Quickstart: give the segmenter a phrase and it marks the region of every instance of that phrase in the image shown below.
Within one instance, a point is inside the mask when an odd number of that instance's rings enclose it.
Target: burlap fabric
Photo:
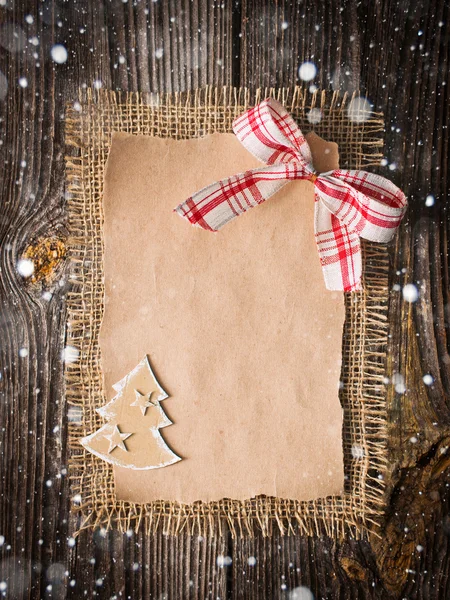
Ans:
[[[104,308],[102,213],[103,176],[112,135],[114,131],[182,139],[218,132],[231,132],[232,119],[270,94],[283,103],[305,133],[313,129],[306,116],[311,108],[321,108],[322,120],[313,127],[319,135],[339,145],[340,163],[343,168],[363,168],[379,164],[383,120],[381,114],[359,115],[360,120],[349,120],[347,110],[351,97],[322,92],[308,93],[298,88],[290,90],[260,90],[252,94],[248,90],[209,88],[190,93],[158,96],[150,94],[122,94],[102,91],[82,93],[79,103],[68,107],[66,119],[68,196],[72,288],[68,298],[67,343],[79,350],[78,360],[66,365],[66,397],[68,406],[71,486],[78,528],[115,526],[122,530],[143,528],[153,532],[160,526],[168,535],[183,532],[202,535],[230,530],[233,535],[251,534],[258,529],[268,536],[275,526],[283,533],[320,534],[341,537],[347,533],[359,538],[376,525],[383,511],[384,482],[387,447],[387,419],[384,378],[387,340],[388,256],[385,245],[363,243],[364,290],[346,296],[346,319],[343,338],[342,388],[340,397],[344,412],[343,439],[345,477],[345,494],[307,502],[261,497],[242,502],[230,500],[186,505],[163,501],[142,505],[115,501],[113,467],[83,449],[79,442],[80,438],[99,428],[103,422],[95,409],[105,404],[98,339]]]

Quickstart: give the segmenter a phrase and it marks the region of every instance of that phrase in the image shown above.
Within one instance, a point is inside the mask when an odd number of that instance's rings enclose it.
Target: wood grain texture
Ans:
[[[449,596],[449,540],[450,530],[448,472],[450,369],[449,311],[448,128],[450,107],[448,85],[450,8],[444,0],[384,0],[268,1],[110,0],[36,3],[31,0],[7,0],[0,4],[0,70],[8,80],[8,91],[0,103],[0,170],[1,192],[0,235],[0,324],[0,579],[7,582],[7,598],[220,598],[264,599],[285,598],[298,586],[306,586],[318,598],[445,598]],[[16,263],[28,247],[48,238],[65,239],[64,152],[64,106],[75,101],[78,88],[92,85],[124,90],[177,91],[205,85],[288,86],[298,83],[298,66],[311,59],[319,69],[313,84],[348,91],[359,89],[386,115],[386,171],[410,196],[410,210],[392,254],[391,337],[387,375],[402,374],[407,393],[389,384],[391,432],[391,475],[389,481],[389,507],[382,541],[335,543],[327,538],[275,537],[231,541],[229,534],[213,539],[94,532],[83,532],[73,547],[68,535],[72,500],[65,470],[67,409],[62,385],[67,269],[58,272],[54,281],[29,284],[17,274]],[[407,304],[397,288],[409,282],[416,283],[420,293],[417,303]],[[49,53],[54,43],[63,43],[69,52],[66,64],[54,64]],[[217,556],[231,556],[231,566],[218,567]],[[428,193],[437,199],[432,207],[424,205]],[[423,374],[432,374],[433,385],[424,385]],[[10,38],[10,25],[17,27],[17,37]],[[27,88],[17,83],[25,76]]]

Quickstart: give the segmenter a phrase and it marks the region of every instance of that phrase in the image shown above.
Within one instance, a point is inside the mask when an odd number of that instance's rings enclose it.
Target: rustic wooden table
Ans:
[[[448,477],[450,434],[449,284],[447,203],[449,130],[450,9],[447,0],[300,0],[296,1],[222,0],[0,0],[1,311],[0,316],[0,595],[9,598],[81,598],[226,599],[312,598],[291,590],[304,585],[318,598],[450,598],[450,529]],[[67,461],[67,422],[61,353],[64,347],[67,281],[65,274],[64,110],[67,102],[76,102],[79,87],[103,86],[110,89],[175,92],[209,84],[259,87],[298,84],[298,66],[307,59],[317,65],[316,86],[349,91],[360,89],[386,117],[385,172],[409,194],[410,209],[392,254],[391,324],[388,374],[400,373],[405,380],[388,386],[391,449],[387,512],[381,538],[337,544],[330,538],[280,537],[232,540],[230,534],[212,539],[134,535],[84,531],[76,541],[70,540],[70,490],[65,468]],[[55,269],[59,276],[45,294],[42,281],[32,284],[17,273],[17,264],[24,251],[35,258],[39,277]],[[404,302],[398,287],[408,282],[416,283],[420,295],[415,303]],[[63,44],[69,56],[60,64],[50,56],[54,44]],[[231,556],[231,566],[217,568],[217,555]]]

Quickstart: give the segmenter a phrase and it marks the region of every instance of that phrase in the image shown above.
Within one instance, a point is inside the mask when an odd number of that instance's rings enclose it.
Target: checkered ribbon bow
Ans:
[[[360,170],[335,170],[319,174],[314,171],[309,145],[294,120],[279,102],[268,98],[233,121],[233,131],[243,146],[266,165],[228,178],[205,187],[177,207],[175,211],[194,225],[210,231],[217,231],[234,218],[267,200],[290,180],[301,179],[311,181],[315,187],[315,236],[326,286],[330,290],[354,291],[361,289],[361,255],[360,238],[383,243],[390,241],[400,223],[406,209],[406,198],[402,191],[391,182],[383,177]]]

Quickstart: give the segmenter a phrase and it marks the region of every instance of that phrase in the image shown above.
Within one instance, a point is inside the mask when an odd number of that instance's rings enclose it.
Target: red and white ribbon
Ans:
[[[315,236],[326,286],[330,290],[354,291],[361,289],[361,257],[360,238],[383,243],[388,242],[394,235],[406,210],[406,198],[402,191],[391,182],[381,176],[358,170],[335,170],[319,174],[314,171],[309,145],[294,120],[279,102],[269,98],[233,121],[233,130],[240,142],[254,155],[267,165],[228,178],[205,187],[177,207],[175,211],[192,224],[211,231],[217,231],[238,215],[265,201],[292,179],[310,180],[315,185]]]

